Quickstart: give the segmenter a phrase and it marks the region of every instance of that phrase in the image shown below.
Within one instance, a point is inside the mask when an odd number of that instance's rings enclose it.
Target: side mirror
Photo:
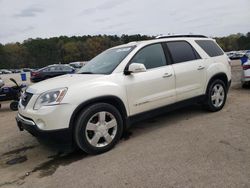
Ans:
[[[133,63],[129,65],[128,70],[129,73],[133,73],[146,72],[146,68],[144,64],[138,63]]]

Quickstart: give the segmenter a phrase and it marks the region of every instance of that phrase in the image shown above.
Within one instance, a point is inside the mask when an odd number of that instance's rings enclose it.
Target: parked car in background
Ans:
[[[250,60],[248,59],[244,62],[242,62],[242,77],[241,79],[242,87],[245,88],[250,86]]]
[[[250,50],[247,50],[245,54],[250,60]]]
[[[1,74],[11,74],[12,72],[10,70],[4,69],[2,69],[0,70]]]
[[[31,72],[31,76],[30,78],[31,82],[37,82],[51,78],[62,75],[66,74],[70,74],[75,73],[75,69],[72,67],[68,65],[58,64],[53,64],[55,65],[50,65],[41,69],[34,71]]]
[[[34,70],[30,68],[23,68],[22,71],[25,72],[32,72]]]
[[[11,69],[9,70],[13,73],[21,73],[21,69]]]
[[[231,59],[233,56],[234,58],[234,56],[236,52],[234,51],[229,51],[231,52],[226,52],[226,55],[229,56],[227,57]]]
[[[69,64],[69,65],[76,69],[80,69],[83,65],[79,62],[72,62],[70,63]]]

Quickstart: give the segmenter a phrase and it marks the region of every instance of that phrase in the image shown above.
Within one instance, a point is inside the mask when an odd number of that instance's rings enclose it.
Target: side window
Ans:
[[[196,40],[195,42],[211,57],[219,56],[224,54],[223,52],[215,42],[210,40]]]
[[[71,67],[64,66],[63,68],[62,66],[62,71],[65,72],[72,72],[73,69],[69,68]]]
[[[166,61],[164,52],[161,44],[152,44],[154,45],[147,46],[142,49],[135,55],[131,61],[131,63],[140,63],[144,64],[147,69],[149,69],[164,66],[166,65]]]
[[[54,70],[56,72],[61,72],[62,70],[63,69],[59,66],[56,66]]]
[[[52,66],[50,67],[48,72],[56,72],[56,67],[54,66]]]
[[[49,72],[50,68],[45,68],[41,71],[44,72]]]
[[[200,57],[193,47],[187,42],[183,41],[174,41],[172,42],[168,42],[166,43],[168,48],[170,52],[174,63],[179,63],[193,60],[198,59],[200,59]]]

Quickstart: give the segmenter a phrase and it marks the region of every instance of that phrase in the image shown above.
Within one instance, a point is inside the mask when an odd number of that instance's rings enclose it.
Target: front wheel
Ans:
[[[227,96],[227,92],[226,87],[223,81],[218,79],[216,80],[214,80],[209,84],[207,94],[205,105],[206,109],[210,111],[214,112],[218,111],[222,109],[226,101]]]
[[[76,123],[76,126],[74,132],[74,138],[76,143],[79,148],[86,152],[90,154],[99,154],[107,151],[113,148],[116,143],[118,142],[121,137],[123,130],[123,123],[121,115],[117,109],[113,106],[109,104],[105,103],[98,103],[92,105],[85,109],[80,113]]]

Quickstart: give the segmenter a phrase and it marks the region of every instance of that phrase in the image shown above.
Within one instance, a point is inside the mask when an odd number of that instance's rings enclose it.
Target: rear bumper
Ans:
[[[42,138],[51,139],[62,142],[72,142],[72,133],[70,129],[69,128],[65,129],[51,130],[47,131],[39,129],[38,127],[32,119],[27,118],[23,116],[18,113],[16,117],[16,119],[17,125],[20,131],[24,131],[25,130],[29,132],[31,134],[36,137]]]

